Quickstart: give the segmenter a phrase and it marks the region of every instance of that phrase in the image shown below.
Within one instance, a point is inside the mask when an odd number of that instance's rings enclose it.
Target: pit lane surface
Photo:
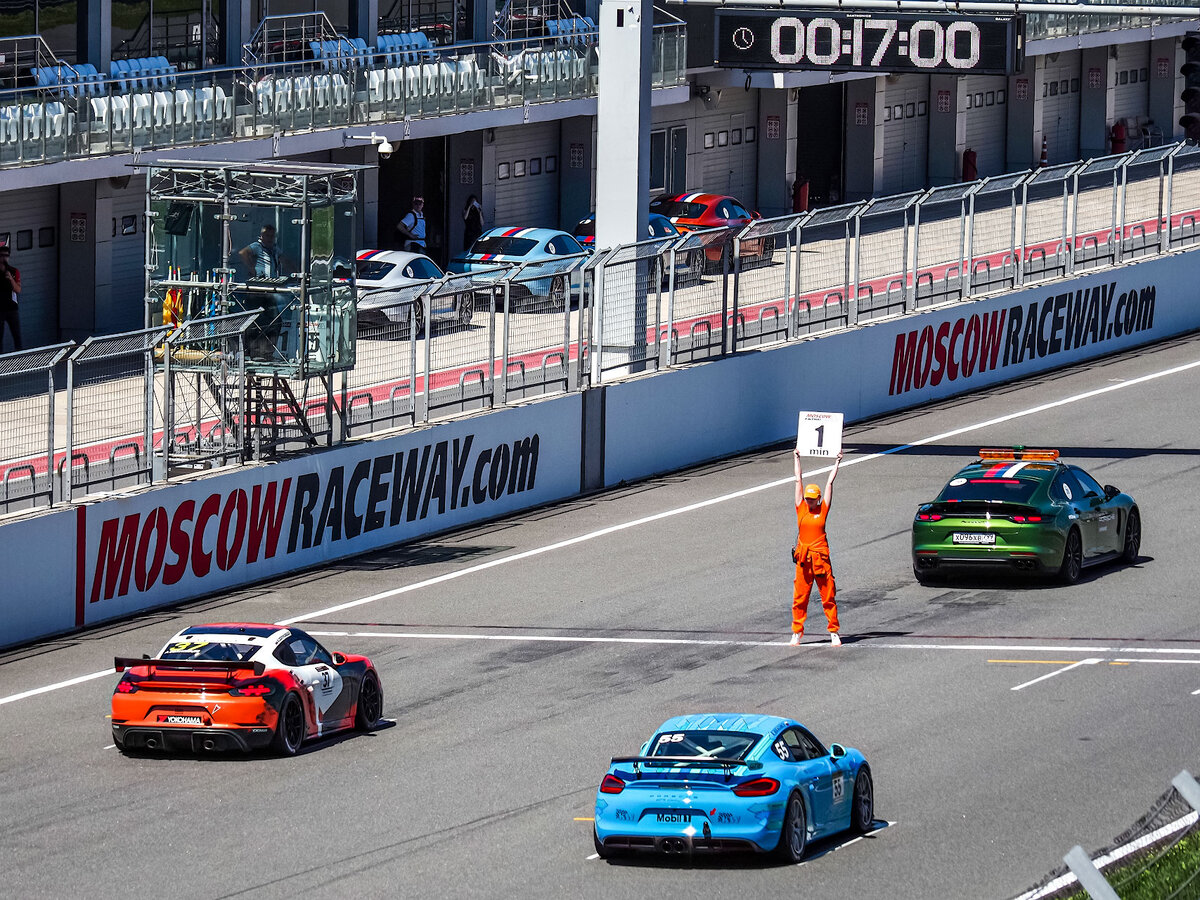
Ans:
[[[660,895],[866,897],[1010,897],[1041,877],[1076,843],[1098,847],[1137,819],[1182,767],[1196,771],[1200,640],[1194,573],[1200,338],[1193,337],[850,428],[830,526],[845,647],[823,645],[823,617],[814,598],[806,646],[787,648],[794,520],[788,449],[761,452],[301,575],[0,658],[0,784],[6,812],[0,843],[0,876],[12,896],[122,897],[153,892],[182,897],[292,896],[317,892],[377,896],[643,897]],[[896,823],[857,843],[820,842],[800,868],[753,861],[613,865],[591,858],[591,801],[609,756],[630,753],[667,715],[700,710],[748,710],[797,716],[824,739],[862,748],[875,771],[877,819]],[[389,728],[311,745],[298,758],[123,758],[112,748],[105,715],[115,674],[20,697],[107,668],[113,656],[154,652],[181,624],[216,620],[296,621],[332,648],[371,654],[382,674]],[[912,512],[984,444],[1059,446],[1066,457],[1135,496],[1143,512],[1144,540],[1139,566],[1091,569],[1070,588],[1000,577],[921,588],[911,577],[908,540]],[[317,612],[374,595],[377,599],[314,616]],[[943,435],[901,452],[854,460]]]

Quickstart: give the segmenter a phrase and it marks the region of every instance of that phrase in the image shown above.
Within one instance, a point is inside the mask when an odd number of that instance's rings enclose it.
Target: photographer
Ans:
[[[21,291],[20,271],[9,264],[10,246],[0,244],[0,346],[3,341],[4,324],[6,324],[11,332],[15,351],[23,350],[19,321],[18,295]]]

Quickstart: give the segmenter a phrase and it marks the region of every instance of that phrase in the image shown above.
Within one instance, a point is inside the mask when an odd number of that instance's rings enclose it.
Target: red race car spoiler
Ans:
[[[156,669],[191,670],[222,670],[231,671],[239,669],[252,669],[256,676],[262,675],[266,666],[260,662],[202,660],[186,660],[114,657],[115,672],[123,672],[129,668],[143,666]]]

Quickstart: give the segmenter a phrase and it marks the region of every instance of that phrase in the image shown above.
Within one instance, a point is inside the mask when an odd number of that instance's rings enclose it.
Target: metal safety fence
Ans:
[[[1158,797],[1147,813],[1103,848],[1089,854],[1078,847],[1064,857],[1064,863],[1019,896],[1016,900],[1114,900],[1119,897],[1150,898],[1157,900],[1195,900],[1200,897],[1200,785],[1186,770],[1173,778],[1171,788]]]
[[[811,336],[1191,246],[1200,241],[1200,147],[1181,144],[900,195],[647,240],[593,253],[450,275],[359,298],[355,366],[347,372],[305,379],[274,377],[244,366],[244,340],[253,312],[192,321],[173,333],[167,328],[90,339],[76,350],[67,345],[0,357],[0,408],[8,414],[0,470],[0,513],[40,507],[90,492],[170,479],[202,467],[243,462],[465,414]],[[54,367],[65,360],[66,385]]]

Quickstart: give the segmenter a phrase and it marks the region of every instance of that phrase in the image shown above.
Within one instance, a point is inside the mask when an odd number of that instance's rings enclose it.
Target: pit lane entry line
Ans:
[[[303,615],[282,620],[276,624],[286,625],[318,618],[476,573],[497,566],[519,561],[631,528],[669,518],[792,483],[795,479],[788,477],[591,532],[562,541],[492,560],[411,584]],[[1021,418],[1200,367],[1198,360],[1102,387],[918,440],[879,452],[844,461],[843,467],[859,464],[984,428]],[[108,676],[113,673],[111,668],[0,698],[0,706],[52,691]],[[833,467],[825,467],[808,473],[815,476],[828,471]]]
[[[1011,688],[1012,691],[1018,691],[1030,686],[1038,683],[1084,665],[1094,665],[1104,661],[1099,658],[1087,658],[1061,668],[1019,685]]]

